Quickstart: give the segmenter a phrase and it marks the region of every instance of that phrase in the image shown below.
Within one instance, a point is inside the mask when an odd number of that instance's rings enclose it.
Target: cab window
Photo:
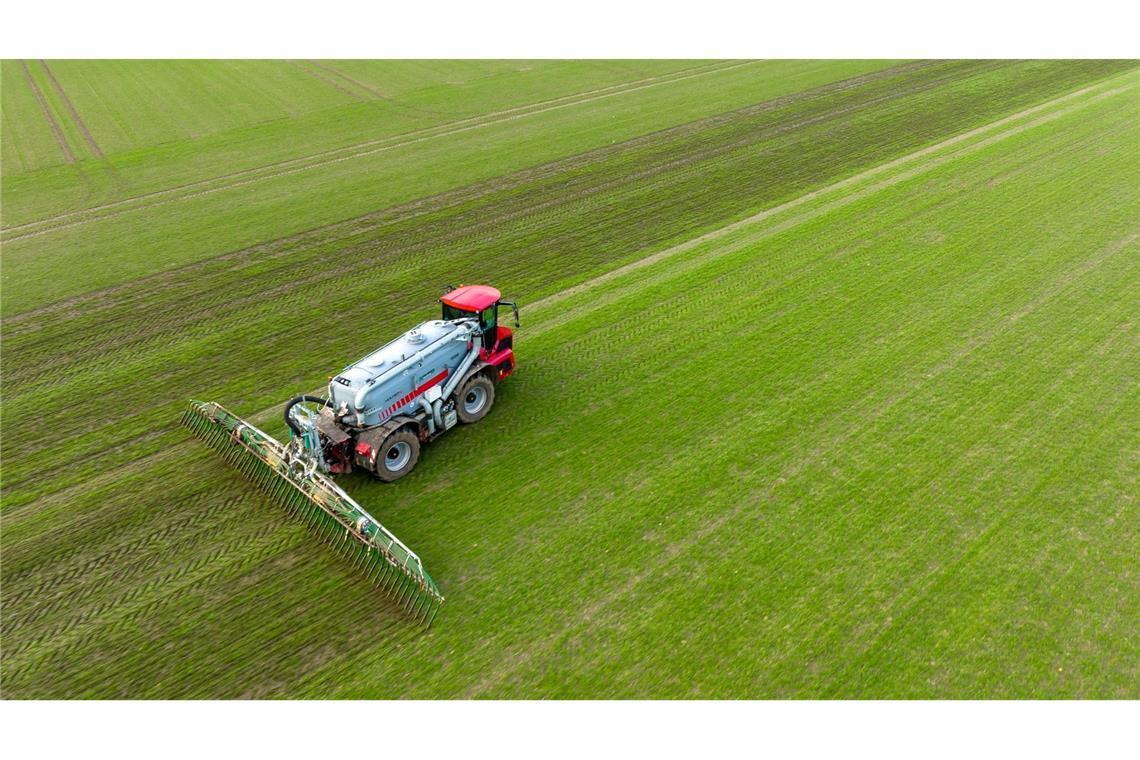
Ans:
[[[484,310],[481,315],[481,321],[484,332],[493,334],[496,328],[497,314],[497,305],[494,305]]]

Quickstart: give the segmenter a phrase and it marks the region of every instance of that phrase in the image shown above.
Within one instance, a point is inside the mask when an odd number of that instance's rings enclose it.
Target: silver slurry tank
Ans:
[[[471,350],[472,335],[478,328],[478,322],[470,318],[450,321],[434,320],[424,322],[346,368],[329,383],[329,397],[337,414],[348,413],[345,422],[360,427],[370,427],[384,422],[395,414],[411,412],[415,407],[415,399],[430,388],[450,380]]]

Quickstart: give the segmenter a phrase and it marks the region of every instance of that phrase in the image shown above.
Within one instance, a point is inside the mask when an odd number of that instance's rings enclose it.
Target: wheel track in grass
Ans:
[[[26,80],[55,139],[57,145],[60,149],[67,163],[72,164],[76,163],[76,157],[66,140],[59,125],[50,109],[43,92],[33,78],[31,71],[26,61],[21,59],[20,63]]]
[[[75,211],[66,212],[2,229],[4,242],[9,242],[53,232],[135,211],[232,189],[381,152],[551,111],[710,74],[721,73],[756,63],[756,61],[721,62],[618,84],[569,96],[528,104],[397,135],[366,141],[297,158],[285,160],[143,194]]]
[[[404,106],[382,92],[319,60],[310,59],[304,62],[309,65],[335,76],[368,93],[371,98],[385,101],[393,105]],[[434,115],[441,115],[437,112],[424,109],[413,108],[413,110]]]
[[[286,59],[286,62],[308,75],[346,95],[356,102],[360,102],[369,98],[362,98],[360,93],[351,90],[333,77],[329,76],[318,67],[313,66],[308,63],[292,59]]]
[[[703,236],[634,262],[622,268],[606,273],[584,285],[580,285],[563,292],[535,302],[528,307],[528,311],[540,310],[568,296],[580,292],[583,287],[595,287],[611,280],[690,249],[695,246],[764,220],[773,215],[802,205],[825,193],[843,189],[875,175],[966,140],[1067,101],[1095,90],[1098,84],[1068,94],[959,135],[937,144],[879,166],[756,215]],[[997,140],[1014,135],[1041,122],[1034,122],[1019,129],[993,137],[978,147],[983,147]],[[807,221],[823,212],[818,211],[808,217],[788,221],[787,227]],[[923,171],[922,167],[916,167],[906,178],[917,172]],[[1106,97],[1120,90],[1114,90],[1097,97]],[[890,184],[875,187],[876,191]],[[567,313],[562,319],[571,318]],[[1051,119],[1063,114],[1047,117]],[[953,160],[949,157],[943,160]]]
[[[39,62],[61,100],[67,109],[75,125],[81,133],[96,159],[103,160],[105,156],[85,123],[80,116],[77,110],[61,85],[56,78],[45,60],[40,60]]]

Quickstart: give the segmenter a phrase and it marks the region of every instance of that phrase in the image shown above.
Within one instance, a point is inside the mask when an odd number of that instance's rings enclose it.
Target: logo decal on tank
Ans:
[[[380,415],[381,421],[388,418],[401,408],[409,403],[432,387],[438,384],[444,380],[448,374],[448,369],[445,367],[442,371],[422,384],[387,407]]]

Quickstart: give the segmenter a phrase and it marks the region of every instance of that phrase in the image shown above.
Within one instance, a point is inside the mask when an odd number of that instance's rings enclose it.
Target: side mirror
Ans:
[[[515,328],[521,327],[519,316],[519,310],[517,304],[513,302],[501,301],[499,302],[503,305],[509,306],[512,310],[514,318],[514,323]]]

